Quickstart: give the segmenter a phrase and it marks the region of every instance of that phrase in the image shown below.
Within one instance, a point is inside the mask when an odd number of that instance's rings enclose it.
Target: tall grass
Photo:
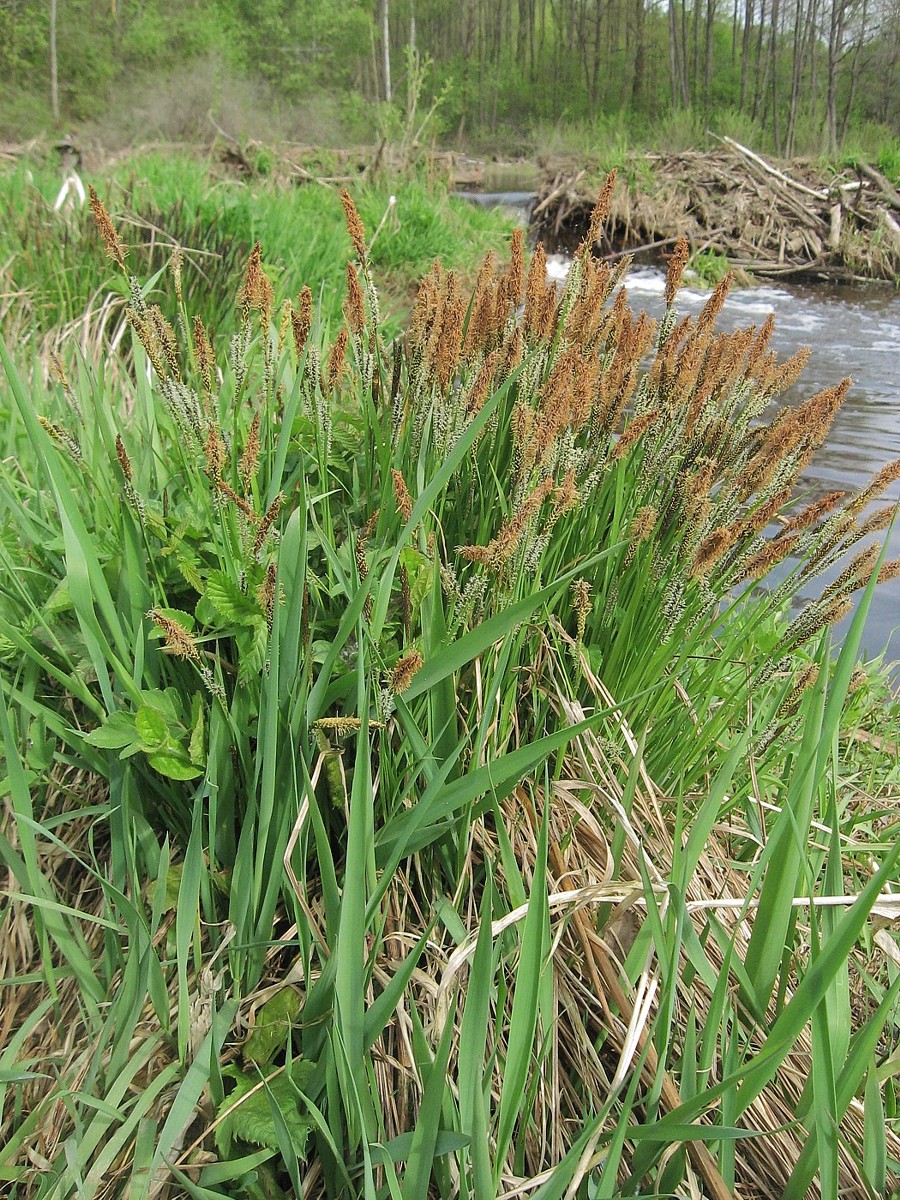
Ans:
[[[336,324],[340,317],[340,296],[330,285],[343,269],[346,248],[335,189],[311,183],[293,187],[262,178],[247,182],[228,177],[215,165],[182,155],[141,154],[115,163],[93,182],[105,193],[131,251],[133,267],[145,280],[157,275],[177,249],[183,257],[178,285],[186,301],[222,334],[233,331],[233,297],[250,248],[259,240],[277,269],[279,291],[288,296],[309,285],[323,314]],[[7,325],[14,319],[16,338],[38,343],[45,338],[72,342],[75,333],[83,347],[119,324],[127,301],[120,278],[105,265],[89,210],[53,211],[60,178],[34,161],[0,173],[0,258],[7,312],[0,312]],[[467,271],[487,249],[500,247],[512,227],[502,214],[449,198],[445,187],[423,178],[405,180],[392,201],[392,185],[381,179],[359,189],[359,206],[370,228],[379,230],[372,248],[373,261],[388,284],[388,315],[396,332],[399,314],[408,312],[410,291],[438,253],[448,266]],[[174,279],[162,273],[155,284],[169,289],[169,303],[175,303]]]
[[[614,183],[611,177],[562,295],[547,282],[542,250],[526,265],[520,233],[504,266],[488,255],[471,294],[438,262],[423,279],[405,336],[386,338],[365,229],[348,195],[342,318],[337,332],[307,290],[281,304],[258,245],[248,255],[229,340],[184,305],[166,316],[129,267],[120,234],[96,197],[94,211],[109,259],[121,269],[133,342],[133,373],[59,369],[52,394],[1,351],[11,402],[0,488],[0,644],[9,819],[0,849],[13,881],[3,901],[11,1038],[2,1056],[0,1173],[16,1195],[451,1197],[729,1194],[764,1182],[769,1194],[869,1195],[888,1186],[899,1143],[883,1116],[897,1030],[897,972],[879,948],[873,913],[892,913],[898,849],[886,814],[848,787],[839,737],[868,595],[895,566],[854,547],[894,511],[866,515],[894,469],[860,493],[797,509],[791,491],[841,402],[843,385],[790,410],[772,404],[803,367],[769,352],[770,325],[726,336],[714,330],[728,281],[719,284],[698,320],[678,319],[676,294],[686,246],[674,257],[661,324],[631,312],[618,285],[625,274],[589,255]],[[828,659],[827,629],[858,589],[866,593],[837,662]],[[840,581],[792,616],[796,588],[844,558]],[[766,591],[755,585],[789,559],[791,574]]]

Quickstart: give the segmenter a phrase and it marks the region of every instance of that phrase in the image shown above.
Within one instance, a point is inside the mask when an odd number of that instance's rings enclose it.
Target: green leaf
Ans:
[[[169,739],[169,730],[166,720],[158,710],[145,705],[140,708],[135,717],[135,728],[140,737],[144,747],[149,751],[159,749],[166,745]]]
[[[277,1050],[283,1046],[300,1012],[303,1002],[301,995],[292,987],[288,986],[277,992],[258,1012],[255,1025],[243,1047],[243,1058],[261,1067],[268,1065]]]
[[[151,766],[161,774],[174,780],[190,780],[203,774],[203,770],[192,762],[184,751],[177,747],[171,747],[148,755],[148,760]]]
[[[238,683],[243,685],[260,676],[264,670],[268,652],[269,633],[266,621],[258,614],[252,622],[246,622],[252,626],[252,633],[240,635],[238,642],[238,652],[239,662]]]
[[[272,1108],[277,1107],[290,1136],[291,1143],[298,1157],[302,1157],[305,1152],[307,1137],[313,1123],[309,1116],[301,1112],[297,1089],[305,1087],[315,1075],[315,1064],[301,1059],[293,1064],[290,1077],[282,1068],[265,1078],[256,1072],[247,1073],[230,1066],[222,1073],[235,1080],[235,1086],[220,1105],[220,1114],[232,1109],[216,1128],[216,1145],[222,1157],[229,1157],[234,1139],[275,1150],[279,1149]]]
[[[405,546],[400,552],[400,564],[405,567],[409,578],[410,596],[410,604],[412,612],[417,613],[430,589],[433,573],[433,565],[430,559],[412,546]]]
[[[159,913],[171,911],[176,908],[183,871],[183,864],[170,864],[166,871],[164,887],[164,895],[159,906]],[[148,886],[148,899],[151,904],[157,904],[157,890],[159,886],[159,880],[152,880]]]
[[[198,692],[194,696],[192,704],[192,728],[188,748],[188,754],[192,763],[199,767],[205,766],[206,757],[205,750],[205,713],[202,694]]]
[[[388,1159],[393,1162],[401,1162],[407,1160],[413,1147],[414,1131],[409,1131],[392,1138],[388,1142],[372,1147],[373,1162],[382,1162]],[[467,1135],[454,1130],[440,1129],[437,1133],[432,1156],[439,1157],[454,1152],[469,1145],[471,1139]]]
[[[236,582],[222,571],[212,571],[208,579],[205,589],[205,596],[212,604],[220,616],[226,623],[253,624],[260,620],[262,611],[255,598],[242,592]]]
[[[141,740],[136,729],[135,718],[129,714],[119,711],[112,713],[103,724],[86,735],[84,739],[90,745],[105,749],[119,749],[136,744]]]

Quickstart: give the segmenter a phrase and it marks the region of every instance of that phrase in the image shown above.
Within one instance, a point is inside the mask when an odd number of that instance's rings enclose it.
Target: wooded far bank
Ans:
[[[886,147],[900,164],[900,71],[900,0],[575,0],[212,0],[103,0],[18,0],[0,5],[0,134],[15,140],[77,122],[106,140],[206,135],[214,122],[238,137],[285,137],[326,144],[405,136],[519,152],[609,143],[656,145],[675,150],[699,144],[709,129],[779,156]]]

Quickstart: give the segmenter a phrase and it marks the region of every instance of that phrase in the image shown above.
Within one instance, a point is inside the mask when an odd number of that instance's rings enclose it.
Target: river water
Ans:
[[[900,456],[900,291],[888,284],[874,283],[845,285],[776,283],[735,290],[728,299],[719,319],[719,328],[730,330],[750,324],[759,325],[771,311],[777,320],[771,345],[783,359],[805,344],[811,347],[811,358],[798,384],[782,400],[793,404],[849,375],[854,383],[825,443],[803,476],[804,491],[810,499],[836,489],[855,490],[865,485],[879,469]],[[885,651],[889,663],[900,659],[900,578],[876,589],[863,637],[862,654],[870,659]],[[634,266],[625,283],[631,307],[659,316],[663,309],[664,273],[655,267]],[[499,203],[527,221],[531,195],[512,192],[476,198],[482,203]],[[678,304],[682,314],[698,312],[710,294],[705,290],[688,286],[680,290]],[[570,260],[564,254],[553,254],[547,263],[551,276],[563,280]],[[900,559],[900,519],[889,536],[888,559]],[[900,500],[900,481],[878,503]],[[850,619],[835,629],[838,638],[845,632]]]

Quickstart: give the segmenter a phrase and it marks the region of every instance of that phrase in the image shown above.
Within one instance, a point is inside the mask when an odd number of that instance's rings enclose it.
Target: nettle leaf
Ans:
[[[183,863],[171,864],[167,870],[164,883],[164,896],[161,909],[162,913],[174,910],[177,904],[183,871]],[[150,880],[147,887],[147,899],[151,905],[156,903],[159,880]]]
[[[180,709],[180,696],[177,690],[173,688],[144,690],[141,694],[143,704],[162,714],[166,719],[170,727],[179,725]],[[166,610],[175,613],[178,610]]]
[[[169,727],[163,714],[150,706],[144,705],[138,711],[134,719],[135,728],[142,741],[144,748],[150,751],[160,749],[169,741]]]
[[[203,774],[203,769],[193,763],[184,751],[179,747],[168,747],[162,750],[148,754],[148,761],[153,768],[161,774],[174,780],[184,781],[195,778]]]
[[[44,605],[43,612],[46,617],[62,612],[67,611],[72,608],[72,602],[68,584],[67,582],[62,582],[56,586]]]
[[[137,731],[134,716],[120,711],[111,714],[103,724],[86,735],[84,739],[90,745],[105,749],[121,749],[131,746],[139,747],[141,739]]]
[[[188,755],[192,763],[198,766],[205,766],[205,715],[202,696],[199,692],[194,695],[192,703],[192,726],[188,749]]]
[[[255,1024],[243,1047],[243,1058],[262,1067],[268,1065],[277,1050],[284,1046],[291,1029],[299,1014],[303,1003],[301,995],[295,988],[288,986],[276,993],[258,1012]]]
[[[410,592],[410,601],[413,612],[420,608],[423,601],[430,591],[432,585],[433,563],[426,556],[416,549],[407,545],[400,553],[400,563],[406,568],[409,580]]]
[[[276,1070],[256,1092],[248,1095],[260,1082],[260,1072],[246,1073],[233,1066],[226,1068],[222,1074],[235,1080],[235,1086],[222,1102],[220,1112],[229,1109],[246,1096],[217,1126],[215,1135],[217,1149],[224,1158],[230,1156],[234,1139],[278,1151],[279,1145],[272,1110],[273,1105],[277,1107],[298,1157],[303,1157],[312,1121],[300,1108],[301,1102],[295,1089],[306,1087],[315,1074],[315,1064],[300,1059],[292,1065],[290,1078],[284,1070]]]
[[[257,619],[253,626],[252,633],[248,635],[242,635],[238,641],[238,655],[239,661],[238,680],[239,684],[244,685],[262,673],[267,658],[269,633],[266,621],[257,614]]]
[[[254,596],[243,593],[237,583],[222,571],[215,571],[210,574],[204,590],[206,598],[210,601],[221,618],[227,623],[252,624],[260,619],[262,611]]]

